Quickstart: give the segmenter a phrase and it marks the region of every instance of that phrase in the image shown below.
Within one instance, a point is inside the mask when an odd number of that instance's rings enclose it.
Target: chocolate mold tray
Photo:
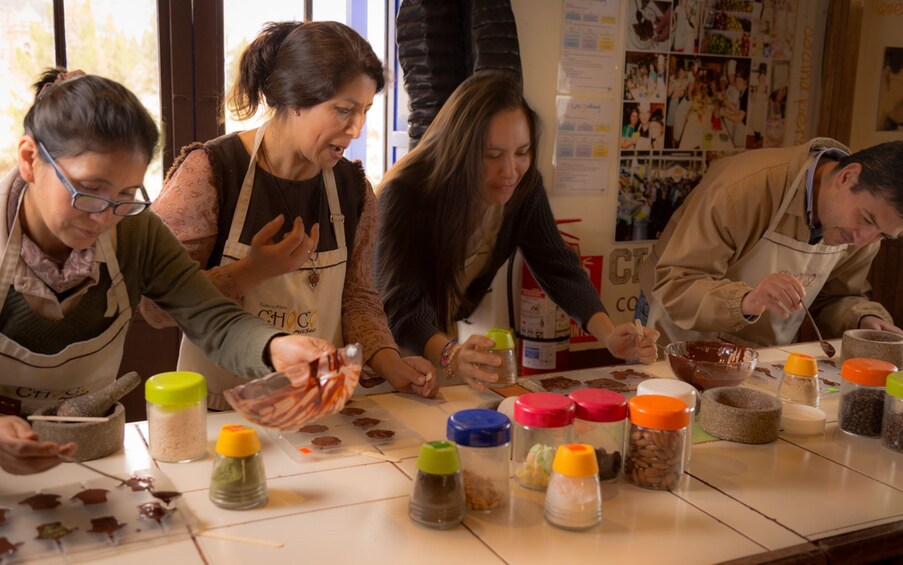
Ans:
[[[551,392],[567,394],[574,390],[582,388],[597,388],[613,390],[627,396],[633,396],[636,392],[638,384],[647,379],[656,378],[656,376],[645,371],[642,365],[629,365],[594,369],[590,371],[579,370],[560,373],[552,373],[518,378],[518,384],[531,392]]]
[[[295,432],[280,432],[273,430],[267,430],[282,449],[295,460],[301,462],[310,462],[338,456],[346,456],[375,451],[380,452],[379,448],[396,448],[418,445],[423,441],[422,437],[393,416],[390,412],[368,397],[352,397],[341,411],[307,425]]]
[[[127,478],[150,479],[159,498],[155,498],[147,489],[135,490],[112,479],[100,477],[86,481],[27,492],[0,495],[0,515],[5,517],[0,523],[0,564],[15,563],[56,557],[66,561],[89,561],[116,555],[138,546],[165,543],[190,537],[190,530],[195,521],[180,496],[170,499],[167,505],[163,500],[177,494],[166,476],[158,468],[137,471]],[[142,510],[143,504],[160,504]],[[37,539],[41,533],[46,539]]]

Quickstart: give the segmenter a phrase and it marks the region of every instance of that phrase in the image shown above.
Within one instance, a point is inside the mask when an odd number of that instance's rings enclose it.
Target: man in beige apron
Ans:
[[[316,253],[301,269],[269,279],[244,295],[242,303],[244,309],[276,327],[284,329],[286,333],[295,333],[325,339],[337,347],[342,346],[341,309],[347,259],[344,223],[333,172],[329,169],[322,171],[332,224],[337,242],[337,250]],[[183,337],[177,369],[199,372],[206,377],[208,388],[208,407],[218,410],[231,409],[223,395],[223,391],[248,381],[223,369],[207,358],[199,348]],[[267,124],[257,130],[248,168],[243,182],[220,265],[224,265],[242,259],[252,248],[239,242],[253,191],[257,156]],[[311,275],[319,277],[316,284],[311,284]]]
[[[850,244],[830,245],[820,240],[810,219],[814,200],[837,180],[835,175],[817,173],[821,165],[846,156],[850,151],[833,140],[820,138],[798,147],[748,152],[716,163],[670,221],[643,269],[640,282],[643,295],[649,303],[647,324],[661,332],[663,343],[694,339],[719,339],[754,346],[794,343],[805,314],[798,304],[820,311],[823,334],[838,336],[846,328],[857,327],[862,317],[877,317],[893,330],[892,318],[882,306],[868,300],[867,270],[880,244],[880,238],[857,248]],[[744,297],[774,275],[787,281],[792,295],[800,301],[781,316],[768,309],[757,315],[744,315],[741,307]]]
[[[129,302],[125,283],[120,273],[112,239],[113,230],[100,237],[97,242],[97,261],[104,261],[113,282],[107,294],[105,317],[114,319],[109,327],[97,337],[68,345],[56,354],[41,354],[32,352],[0,333],[0,372],[3,376],[3,382],[0,386],[0,413],[15,414],[28,414],[66,399],[95,391],[113,382],[117,376],[124,348],[125,337],[132,313]],[[5,212],[0,214],[0,248],[4,249],[0,270],[0,312],[6,302],[10,287],[14,285],[16,271],[20,264],[22,233],[18,211],[10,230]],[[0,191],[0,210],[7,210],[10,183],[4,182]]]

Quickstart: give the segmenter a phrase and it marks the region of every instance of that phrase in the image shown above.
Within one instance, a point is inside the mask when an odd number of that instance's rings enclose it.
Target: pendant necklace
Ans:
[[[292,218],[292,213],[282,192],[281,187],[276,177],[273,173],[273,168],[269,161],[266,153],[262,145],[260,152],[263,156],[269,175],[276,189],[277,194],[285,212],[287,221]],[[308,253],[308,258],[312,266],[307,276],[308,286],[312,289],[316,288],[320,280],[320,272],[317,263],[319,255],[319,249],[320,241],[318,240],[316,247],[313,253]],[[320,197],[317,202],[317,210],[318,222],[321,216],[322,195],[324,191],[324,184],[322,172],[321,171],[319,185],[320,193]]]

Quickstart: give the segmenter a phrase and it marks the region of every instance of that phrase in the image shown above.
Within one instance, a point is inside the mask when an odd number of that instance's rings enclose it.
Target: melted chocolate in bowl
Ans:
[[[705,341],[689,341],[687,342],[675,342],[667,346],[666,351],[671,368],[679,379],[689,383],[701,390],[726,386],[736,386],[747,378],[755,368],[759,353],[751,348],[723,342]]]

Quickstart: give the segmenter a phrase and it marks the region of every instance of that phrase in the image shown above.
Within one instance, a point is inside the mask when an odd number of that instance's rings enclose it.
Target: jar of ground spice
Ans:
[[[206,403],[207,389],[204,377],[199,373],[184,371],[173,371],[152,376],[146,381],[145,390],[149,438],[148,439],[150,455],[155,459],[164,462],[186,462],[202,458],[207,452],[206,419]]]
[[[623,456],[627,410],[627,399],[622,394],[606,389],[585,388],[575,390],[568,395],[575,404],[575,420],[574,424],[575,440],[579,443],[593,446],[597,460],[599,481],[612,481],[617,479],[623,467]]]
[[[466,512],[465,494],[459,455],[455,443],[446,441],[435,441],[422,443],[416,463],[417,471],[414,479],[412,492],[410,496],[408,510],[409,516],[414,522],[431,528],[442,529],[452,528],[462,522]]]
[[[455,412],[447,419],[447,438],[457,444],[462,470],[467,509],[473,511],[491,511],[500,507],[507,501],[509,480],[511,424],[507,416],[494,410],[482,409],[467,409]]]
[[[851,434],[876,437],[881,435],[882,420],[885,400],[885,386],[888,375],[897,371],[897,367],[888,362],[876,359],[864,358],[852,358],[843,362],[841,369],[841,394],[838,415],[838,424],[841,430]]]
[[[903,371],[891,373],[887,376],[881,434],[882,444],[889,449],[899,452],[903,452]]]
[[[546,392],[537,392],[520,395],[514,403],[515,422],[514,427],[513,458],[516,478],[519,484],[527,488],[537,490],[546,490],[552,470],[552,465],[558,446],[573,442],[575,407],[574,402],[564,395]]]
[[[671,397],[659,395],[644,395],[634,397],[628,402],[629,426],[624,471],[625,478],[630,482],[641,487],[659,490],[672,490],[677,486],[685,467],[685,445],[690,417],[689,407],[684,401]]]
[[[785,363],[782,376],[777,395],[782,403],[793,403],[806,405],[818,408],[820,401],[820,395],[818,377],[818,366],[814,357],[799,353],[791,353]]]
[[[209,498],[216,505],[223,508],[239,510],[257,507],[268,501],[266,477],[261,454],[261,444],[255,429],[243,425],[231,424],[222,426],[215,448],[214,463],[209,486]]]

